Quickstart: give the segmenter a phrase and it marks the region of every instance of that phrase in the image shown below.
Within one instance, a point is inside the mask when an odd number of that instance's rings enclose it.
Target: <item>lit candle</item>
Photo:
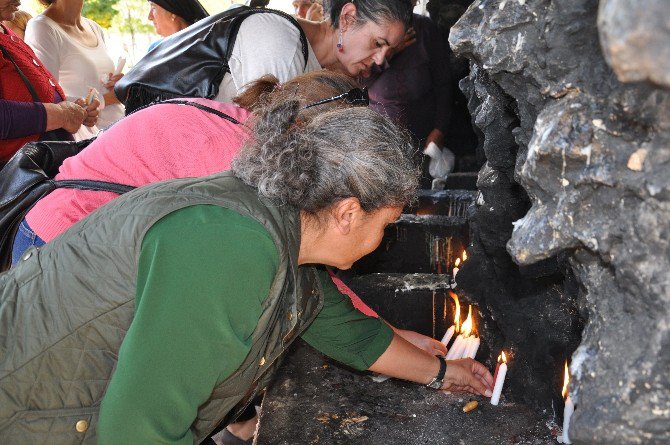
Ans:
[[[460,332],[460,305],[458,297],[455,293],[450,291],[449,293],[451,298],[454,300],[455,304],[454,320],[454,324],[449,328],[443,337],[441,341],[446,347],[454,334]]]
[[[495,373],[495,380],[493,392],[491,398],[491,405],[498,405],[504,382],[507,370],[506,357],[504,350],[498,358],[498,366]]]
[[[456,276],[459,271],[459,267],[461,262],[461,258],[457,258],[455,262],[455,266],[452,271],[452,281],[453,283],[452,288],[456,286]]]
[[[452,346],[447,353],[446,360],[453,360],[461,358],[461,356],[465,347],[466,340],[461,333],[459,334],[454,342]]]
[[[569,427],[570,419],[574,411],[574,405],[572,401],[568,391],[569,375],[568,366],[566,360],[565,369],[564,384],[562,394],[565,399],[564,415],[563,426],[562,443],[567,444],[572,444],[569,438]]]
[[[446,332],[441,341],[446,347],[447,345],[453,336],[455,331],[455,327],[453,324]]]
[[[459,359],[465,357],[465,354],[469,347],[470,341],[469,337],[472,331],[472,307],[473,306],[469,305],[468,316],[463,324],[460,335],[456,339],[452,347],[448,352],[447,356],[447,360],[452,360]]]
[[[474,359],[480,345],[480,341],[479,337],[474,336],[470,336],[470,343],[465,355],[464,356],[465,358],[469,358]]]

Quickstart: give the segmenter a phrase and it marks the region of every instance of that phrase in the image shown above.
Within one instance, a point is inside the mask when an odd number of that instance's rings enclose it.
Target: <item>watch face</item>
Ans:
[[[433,389],[440,389],[442,385],[442,380],[435,379],[426,386]]]

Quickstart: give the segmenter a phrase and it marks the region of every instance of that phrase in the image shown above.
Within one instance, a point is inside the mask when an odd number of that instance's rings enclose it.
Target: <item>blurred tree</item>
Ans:
[[[83,4],[82,16],[86,17],[98,23],[102,28],[110,28],[112,25],[113,18],[119,13],[114,7],[120,0],[88,0]]]
[[[118,3],[116,7],[117,14],[114,20],[114,28],[124,34],[130,35],[131,41],[130,51],[132,52],[131,56],[133,60],[136,60],[135,54],[136,44],[136,36],[139,34],[152,34],[155,32],[152,23],[148,20],[149,4],[147,0],[116,0]],[[146,51],[146,48],[142,48],[142,53]]]

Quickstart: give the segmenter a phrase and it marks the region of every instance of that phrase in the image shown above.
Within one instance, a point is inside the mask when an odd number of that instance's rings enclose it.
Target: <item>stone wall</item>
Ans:
[[[529,401],[534,393],[538,404],[547,405],[561,387],[562,360],[571,355],[571,394],[577,406],[571,425],[571,436],[577,444],[657,444],[670,442],[670,112],[670,6],[666,0],[635,2],[628,0],[476,0],[451,30],[449,41],[454,52],[471,60],[470,76],[461,82],[487,161],[479,176],[480,199],[471,213],[472,237],[470,259],[459,272],[459,286],[478,300],[487,324],[500,332],[500,346],[513,349],[516,364],[510,367],[510,396]],[[432,1],[434,13],[456,1]]]

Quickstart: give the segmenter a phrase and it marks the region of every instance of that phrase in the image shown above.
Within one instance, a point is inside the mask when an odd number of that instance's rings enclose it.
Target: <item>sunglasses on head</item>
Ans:
[[[323,99],[305,106],[304,109],[310,108],[316,106],[335,101],[339,100],[343,100],[348,103],[353,105],[368,106],[369,104],[369,97],[367,87],[363,88],[354,88],[347,92],[329,98]]]

